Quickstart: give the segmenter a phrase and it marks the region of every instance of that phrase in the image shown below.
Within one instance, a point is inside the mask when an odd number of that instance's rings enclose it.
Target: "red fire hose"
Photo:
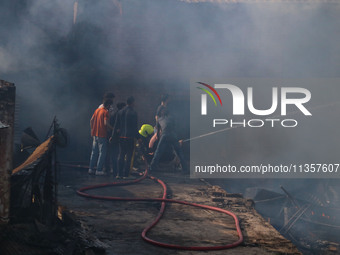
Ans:
[[[99,184],[81,188],[77,192],[77,194],[84,197],[103,200],[118,201],[156,201],[161,202],[161,207],[159,212],[155,220],[148,226],[144,229],[141,235],[144,240],[152,244],[163,247],[176,249],[187,250],[198,250],[202,251],[213,250],[218,250],[227,249],[235,247],[239,245],[243,242],[243,236],[240,228],[239,223],[237,216],[233,213],[229,211],[216,207],[198,204],[166,198],[167,194],[167,187],[163,181],[155,177],[148,175],[148,168],[140,178],[133,180],[118,182]],[[148,231],[154,227],[159,221],[163,215],[165,208],[165,204],[168,203],[175,203],[197,207],[227,214],[233,217],[238,235],[239,238],[236,242],[229,244],[217,246],[184,246],[178,245],[159,242],[151,239],[146,236]],[[147,177],[158,182],[163,188],[163,194],[162,198],[149,198],[127,197],[114,197],[108,196],[90,195],[85,191],[101,188],[113,186],[117,186],[130,185],[139,182],[143,180]]]

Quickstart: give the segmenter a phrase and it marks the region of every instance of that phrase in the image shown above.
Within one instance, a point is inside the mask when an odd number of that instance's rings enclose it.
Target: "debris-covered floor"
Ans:
[[[61,180],[59,187],[59,203],[76,216],[77,220],[94,236],[102,242],[106,249],[106,254],[197,254],[201,252],[172,250],[154,246],[142,240],[141,235],[143,229],[156,217],[161,204],[157,202],[121,202],[101,201],[80,197],[76,194],[76,190],[84,186],[113,181],[112,176],[89,176],[84,169],[62,169]],[[202,180],[194,179],[175,173],[161,173],[156,176],[166,182],[169,190],[169,196],[176,199],[221,207],[236,213],[240,220],[242,230],[244,237],[244,242],[241,246],[229,250],[215,251],[210,251],[209,254],[299,254],[299,252],[289,241],[285,239],[253,209],[252,201],[244,199],[238,194],[228,194],[217,186],[212,186]],[[156,227],[151,230],[148,236],[153,239],[174,244],[193,246],[216,246],[231,243],[237,240],[237,235],[232,217],[220,213],[178,204],[168,204],[164,216]],[[162,197],[162,190],[160,185],[151,180],[146,179],[141,183],[130,186],[121,186],[101,189],[89,192],[93,194],[116,196]]]

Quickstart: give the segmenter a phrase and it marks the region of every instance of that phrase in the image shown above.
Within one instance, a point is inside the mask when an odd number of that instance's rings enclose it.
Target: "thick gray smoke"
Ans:
[[[190,79],[202,77],[212,78],[235,77],[295,77],[299,78],[320,77],[338,77],[340,62],[340,6],[336,4],[299,3],[295,4],[284,3],[222,4],[207,3],[193,4],[172,0],[157,1],[153,0],[101,0],[97,1],[87,0],[70,1],[66,0],[51,1],[35,0],[7,0],[0,3],[1,28],[0,57],[0,78],[16,83],[20,107],[20,128],[32,126],[42,140],[55,114],[63,126],[69,130],[72,139],[70,149],[69,160],[87,160],[90,148],[89,121],[94,109],[100,104],[104,91],[113,91],[116,95],[116,102],[124,100],[131,94],[137,99],[137,110],[140,114],[140,123],[153,122],[154,113],[160,95],[164,90],[179,98],[182,103],[189,100],[188,91]],[[328,94],[322,86],[314,88],[313,95],[317,94],[319,89],[326,98]],[[302,130],[312,135],[314,130]],[[77,12],[75,17],[75,3],[77,1]],[[327,148],[333,151],[337,148]]]

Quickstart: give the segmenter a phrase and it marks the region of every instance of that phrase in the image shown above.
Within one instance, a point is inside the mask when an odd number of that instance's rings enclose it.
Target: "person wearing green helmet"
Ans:
[[[149,137],[149,136],[154,134],[154,127],[148,124],[143,124],[140,129],[139,132],[139,133],[143,138],[141,139],[145,138]]]
[[[139,137],[141,141],[138,145],[140,151],[143,157],[149,162],[151,161],[153,154],[153,150],[149,148],[149,144],[150,140],[154,133],[154,127],[149,124],[143,124],[140,129],[139,131],[140,137]]]

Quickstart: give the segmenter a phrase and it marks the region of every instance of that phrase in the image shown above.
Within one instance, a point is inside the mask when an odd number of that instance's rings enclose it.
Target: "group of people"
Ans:
[[[103,102],[95,111],[90,121],[91,129],[91,135],[93,139],[91,156],[88,174],[105,175],[104,167],[107,173],[110,171],[117,179],[122,178],[127,178],[133,166],[133,158],[135,153],[136,143],[138,143],[138,147],[143,157],[149,164],[149,172],[156,172],[159,164],[162,159],[171,157],[174,154],[179,160],[182,167],[182,172],[188,172],[184,159],[182,150],[175,131],[175,123],[173,118],[169,112],[167,106],[169,99],[169,95],[165,94],[161,96],[161,104],[157,109],[155,118],[156,124],[154,127],[149,124],[144,124],[138,131],[138,120],[137,113],[134,108],[135,106],[135,100],[132,96],[127,99],[126,104],[122,102],[117,104],[117,110],[113,106],[114,93],[105,93]]]

